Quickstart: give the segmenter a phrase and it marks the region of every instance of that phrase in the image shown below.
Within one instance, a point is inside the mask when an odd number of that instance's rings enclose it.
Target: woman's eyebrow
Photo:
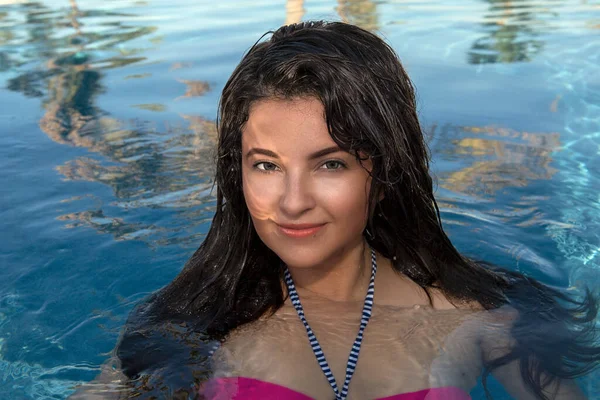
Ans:
[[[335,152],[344,151],[336,145],[331,147],[325,148],[313,153],[309,156],[309,160],[313,160]],[[245,157],[246,159],[255,154],[260,154],[268,156],[274,158],[279,159],[279,156],[274,152],[270,150],[259,148],[252,148],[247,152]]]

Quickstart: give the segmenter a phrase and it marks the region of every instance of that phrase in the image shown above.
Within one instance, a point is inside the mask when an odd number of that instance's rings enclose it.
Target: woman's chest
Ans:
[[[479,352],[473,333],[465,330],[457,314],[437,314],[407,313],[396,318],[374,317],[365,330],[353,376],[349,388],[349,399],[372,399],[429,388],[449,386],[460,388],[468,392],[473,386],[480,371]],[[215,356],[215,372],[217,376],[242,376],[278,384],[317,399],[332,399],[333,391],[319,363],[307,336],[305,328],[295,315],[280,314],[278,318],[235,332]],[[341,388],[345,380],[350,352],[355,340],[359,322],[350,318],[314,319],[311,325],[337,384]]]

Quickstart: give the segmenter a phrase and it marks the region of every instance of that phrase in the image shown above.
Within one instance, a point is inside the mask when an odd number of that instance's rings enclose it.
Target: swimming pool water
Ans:
[[[373,1],[369,0],[207,1],[28,1],[0,0],[0,216],[0,399],[65,399],[76,384],[92,379],[114,345],[129,310],[140,299],[170,281],[202,240],[210,222],[215,202],[211,194],[216,107],[221,88],[244,52],[267,30],[303,19],[332,19],[352,22],[383,35],[399,54],[417,88],[422,125],[428,134],[443,220],[453,242],[463,252],[523,271],[549,284],[564,288],[598,284],[600,217],[600,2],[587,0],[555,0]],[[600,385],[597,372],[582,381],[591,399],[600,398]],[[473,399],[483,398],[481,388],[474,389]],[[498,398],[509,398],[495,387]]]

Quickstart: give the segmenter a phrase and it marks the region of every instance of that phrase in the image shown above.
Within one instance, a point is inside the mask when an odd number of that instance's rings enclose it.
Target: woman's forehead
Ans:
[[[251,107],[248,119],[242,130],[242,148],[255,147],[266,148],[293,153],[311,154],[326,147],[337,146],[330,135],[323,111],[323,106],[318,100],[311,98],[300,98],[296,99],[271,99],[258,102]]]
[[[317,99],[313,97],[300,97],[287,99],[273,98],[265,99],[254,102],[249,109],[249,114],[244,129],[250,127],[254,130],[262,130],[269,131],[278,126],[289,124],[303,125],[307,124],[316,125],[320,125],[326,129],[326,118],[323,104]]]

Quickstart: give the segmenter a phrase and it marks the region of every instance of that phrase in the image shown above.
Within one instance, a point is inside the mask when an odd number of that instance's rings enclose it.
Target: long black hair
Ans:
[[[373,161],[367,239],[371,246],[391,260],[395,269],[413,280],[429,294],[431,288],[439,288],[453,303],[474,302],[489,310],[510,304],[520,314],[511,327],[515,343],[510,352],[488,363],[483,374],[484,386],[489,373],[500,366],[519,360],[523,379],[537,396],[546,399],[543,389],[553,378],[574,378],[587,372],[599,362],[600,351],[595,342],[596,299],[587,291],[579,302],[524,275],[472,260],[458,252],[444,232],[429,170],[429,154],[417,116],[414,89],[394,50],[377,36],[355,26],[343,23],[306,22],[280,27],[266,40],[259,40],[245,55],[224,87],[219,107],[216,183],[217,206],[213,221],[205,239],[177,277],[132,313],[117,350],[124,372],[130,377],[138,377],[157,357],[148,357],[148,327],[167,322],[184,324],[208,338],[222,339],[233,329],[279,309],[286,297],[281,285],[283,269],[281,260],[259,238],[253,226],[242,192],[241,153],[242,128],[248,119],[250,106],[261,99],[311,97],[319,99],[324,106],[327,125],[332,139],[343,149],[358,156],[358,151],[368,154]],[[376,195],[383,192],[383,201]]]

